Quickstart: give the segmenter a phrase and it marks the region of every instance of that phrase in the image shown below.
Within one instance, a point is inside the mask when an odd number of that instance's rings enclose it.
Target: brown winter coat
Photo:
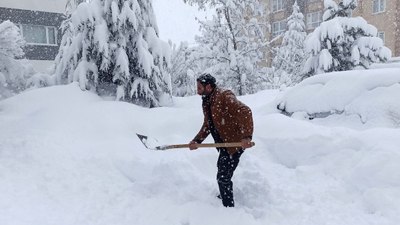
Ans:
[[[224,143],[231,142],[241,142],[242,139],[248,138],[252,139],[253,129],[253,121],[251,109],[236,98],[232,91],[215,88],[210,97],[212,119],[215,127],[220,137]],[[200,130],[194,139],[195,142],[201,143],[210,134],[210,130],[208,122],[209,113],[203,100],[203,107],[204,121]],[[232,155],[236,152],[241,149],[240,147],[238,148],[227,148],[228,152]]]

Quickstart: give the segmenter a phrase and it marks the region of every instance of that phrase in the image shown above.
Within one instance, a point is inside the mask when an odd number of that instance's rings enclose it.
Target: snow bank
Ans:
[[[293,88],[287,91],[277,102],[278,108],[282,111],[292,115],[305,114],[312,117],[322,117],[334,114],[341,114],[349,116],[354,115],[358,116],[363,124],[370,123],[375,125],[393,127],[398,127],[400,119],[400,103],[398,100],[400,97],[400,69],[397,68],[368,70],[329,73],[318,75],[305,80]]]
[[[253,109],[255,125],[254,140],[257,146],[244,152],[234,178],[235,208],[229,209],[223,207],[216,197],[217,185],[215,180],[217,153],[215,149],[152,151],[146,149],[135,135],[139,133],[157,138],[160,144],[188,143],[197,132],[202,122],[201,101],[199,96],[175,98],[173,106],[149,109],[122,102],[107,101],[90,92],[82,92],[77,83],[64,86],[55,86],[29,91],[0,102],[0,224],[27,225],[70,225],[74,224],[105,225],[113,224],[124,225],[184,224],[199,225],[207,224],[306,225],[341,225],[345,224],[370,225],[397,225],[400,220],[400,194],[399,159],[400,129],[376,128],[359,131],[337,126],[339,119],[327,118],[324,126],[300,120],[296,120],[278,113],[272,103],[278,92],[274,90],[239,97]],[[392,99],[392,93],[384,92],[382,98]],[[382,77],[390,84],[392,79],[390,75]],[[328,84],[328,78],[318,78]],[[336,75],[337,79],[347,77]]]

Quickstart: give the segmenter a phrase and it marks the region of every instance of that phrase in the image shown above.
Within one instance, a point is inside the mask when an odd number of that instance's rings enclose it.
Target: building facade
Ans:
[[[378,31],[378,37],[382,38],[385,46],[389,48],[392,52],[392,56],[396,57],[400,56],[400,0],[358,0],[358,7],[353,11],[352,16],[361,16],[370,24],[375,26]],[[286,19],[292,14],[292,6],[295,0],[263,0],[268,6],[271,29],[269,40],[273,40],[286,30]],[[324,10],[324,0],[296,0],[299,6],[301,11],[304,15],[307,34],[311,32],[321,24]],[[340,2],[339,0],[335,2]]]
[[[385,46],[392,50],[392,56],[396,57],[400,56],[400,0],[358,0],[358,6],[354,12],[353,16],[360,16],[364,18],[367,22],[375,26],[378,30],[378,36],[383,39]]]
[[[0,22],[9,20],[19,27],[22,35],[26,42],[26,46],[24,50],[26,59],[30,60],[33,66],[37,71],[41,71],[44,68],[51,65],[57,55],[61,39],[61,35],[60,28],[61,22],[65,19],[64,15],[65,7],[67,0],[0,0]]]

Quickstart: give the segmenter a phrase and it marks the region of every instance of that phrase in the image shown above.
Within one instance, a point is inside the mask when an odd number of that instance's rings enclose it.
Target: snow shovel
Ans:
[[[189,144],[184,144],[164,145],[158,145],[157,139],[153,139],[146,136],[145,135],[137,134],[138,137],[144,145],[147,148],[151,150],[165,150],[179,148],[189,148]],[[230,143],[213,143],[197,144],[195,145],[199,148],[220,147],[241,147],[241,142],[234,142]],[[256,144],[253,142],[251,142],[252,146]]]

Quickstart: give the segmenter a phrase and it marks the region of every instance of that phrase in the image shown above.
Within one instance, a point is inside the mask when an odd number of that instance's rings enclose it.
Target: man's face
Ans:
[[[204,85],[198,81],[197,82],[197,93],[200,95],[208,95],[212,93],[213,89],[211,85],[210,84]]]
[[[197,94],[200,95],[205,95],[205,86],[202,85],[204,84],[201,84],[198,80],[197,83]]]

